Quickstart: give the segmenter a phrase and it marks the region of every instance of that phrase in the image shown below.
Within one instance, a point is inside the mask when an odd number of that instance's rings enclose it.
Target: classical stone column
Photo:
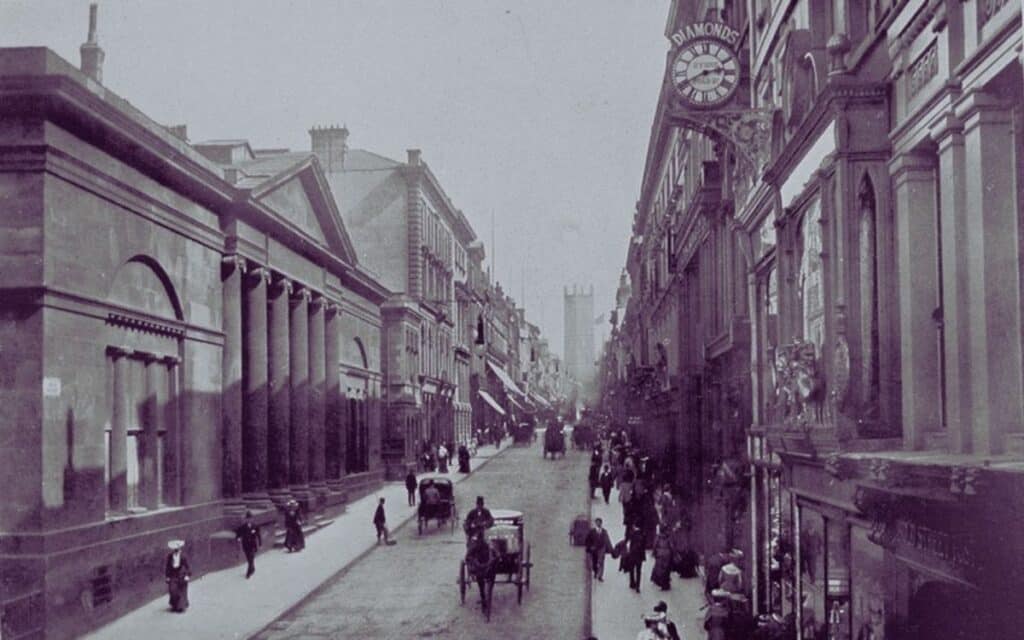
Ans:
[[[291,298],[289,343],[290,347],[290,387],[291,417],[289,447],[289,481],[292,493],[296,499],[309,503],[309,364],[308,317],[309,290],[301,287],[296,287]]]
[[[162,468],[163,485],[161,490],[163,504],[178,505],[182,503],[181,488],[181,465],[180,444],[182,439],[181,426],[178,418],[179,386],[179,366],[182,358],[174,355],[163,356],[160,361],[165,378],[164,395],[161,399],[161,426],[165,429]]]
[[[128,348],[110,347],[107,351],[113,361],[113,378],[111,428],[109,451],[109,484],[108,489],[109,511],[124,511],[127,507],[127,430],[129,411],[128,384],[128,356],[132,353]]]
[[[929,154],[904,153],[898,156],[889,164],[894,186],[900,321],[903,437],[908,448],[917,449],[923,447],[925,430],[936,428],[940,423],[940,379],[936,329],[933,313],[938,305],[936,200],[935,158]]]
[[[966,176],[965,208],[970,219],[967,225],[968,285],[971,297],[969,321],[973,423],[972,439],[973,452],[985,455],[1003,453],[1006,433],[1020,431],[1024,422],[1024,405],[1022,401],[1022,366],[1020,253],[1018,247],[1020,229],[1017,193],[1015,134],[1011,107],[984,93],[971,92],[957,105],[957,116],[963,121]]]
[[[158,507],[160,501],[158,445],[161,416],[160,415],[160,390],[165,381],[165,365],[153,354],[143,354],[142,359],[145,364],[145,389],[142,431],[138,439],[140,466],[139,491],[139,506],[151,509]]]
[[[329,304],[325,310],[325,424],[325,469],[328,486],[333,490],[341,490],[340,480],[344,474],[344,464],[343,451],[341,446],[343,423],[342,415],[343,407],[340,383],[340,309],[335,304]]]
[[[243,438],[242,434],[243,392],[242,388],[243,364],[242,278],[245,266],[244,261],[237,256],[227,256],[222,259],[222,306],[224,341],[222,352],[222,387],[221,391],[222,405],[221,435],[222,449],[222,494],[227,503],[237,506],[241,506]]]
[[[309,334],[308,339],[309,361],[309,445],[308,449],[309,461],[309,482],[314,495],[320,498],[327,493],[326,476],[325,441],[326,437],[325,416],[326,407],[324,394],[326,378],[325,363],[326,356],[325,347],[325,300],[318,296],[309,303]]]
[[[269,281],[269,272],[262,268],[249,269],[245,280],[243,332],[242,376],[243,396],[242,417],[243,421],[241,467],[243,486],[246,502],[251,506],[266,506],[268,499],[268,370],[267,286]]]
[[[946,388],[946,422],[950,451],[957,453],[968,453],[971,448],[971,424],[973,419],[970,359],[970,293],[968,283],[968,256],[967,237],[969,222],[964,200],[966,170],[962,123],[950,114],[938,122],[931,131],[931,136],[938,144],[939,209],[941,217],[941,238],[943,305],[942,303],[943,342]]]
[[[290,476],[290,431],[291,419],[290,356],[289,299],[292,291],[291,282],[279,277],[272,285],[269,292],[270,304],[269,351],[268,374],[269,379],[268,448],[269,469],[268,484],[272,500],[279,505],[291,497],[289,488]]]

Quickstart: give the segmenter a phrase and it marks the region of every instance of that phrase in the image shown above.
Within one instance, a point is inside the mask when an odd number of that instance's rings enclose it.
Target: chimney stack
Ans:
[[[344,162],[347,149],[347,140],[349,132],[346,126],[331,125],[321,127],[315,126],[309,131],[311,142],[311,150],[318,158],[326,173],[336,173],[344,171]]]
[[[408,149],[407,152],[408,159],[407,164],[411,166],[419,166],[421,163],[421,150],[417,149]]]
[[[102,83],[102,68],[105,55],[104,51],[97,43],[97,4],[94,3],[90,5],[88,39],[80,48],[81,61],[80,70],[98,83]]]

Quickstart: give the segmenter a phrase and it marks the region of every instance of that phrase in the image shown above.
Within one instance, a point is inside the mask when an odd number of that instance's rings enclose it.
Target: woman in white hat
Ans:
[[[644,613],[642,617],[645,627],[636,637],[636,640],[668,640],[670,637],[665,623],[666,619],[666,615],[662,612]]]
[[[167,557],[165,565],[165,577],[168,587],[170,609],[176,612],[183,612],[189,607],[188,592],[188,585],[190,578],[190,568],[186,557],[183,552],[184,540],[172,540],[168,542],[168,548],[172,550]]]

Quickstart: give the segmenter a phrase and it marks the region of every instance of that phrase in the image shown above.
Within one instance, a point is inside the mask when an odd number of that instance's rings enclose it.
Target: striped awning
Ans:
[[[483,400],[495,411],[501,415],[506,415],[506,412],[490,394],[483,390],[478,390],[478,393]]]

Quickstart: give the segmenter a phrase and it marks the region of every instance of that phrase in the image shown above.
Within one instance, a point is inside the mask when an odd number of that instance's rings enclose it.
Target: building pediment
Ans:
[[[357,261],[355,251],[332,192],[316,158],[310,154],[300,161],[270,177],[252,188],[250,196],[281,222],[350,265],[355,265]]]

